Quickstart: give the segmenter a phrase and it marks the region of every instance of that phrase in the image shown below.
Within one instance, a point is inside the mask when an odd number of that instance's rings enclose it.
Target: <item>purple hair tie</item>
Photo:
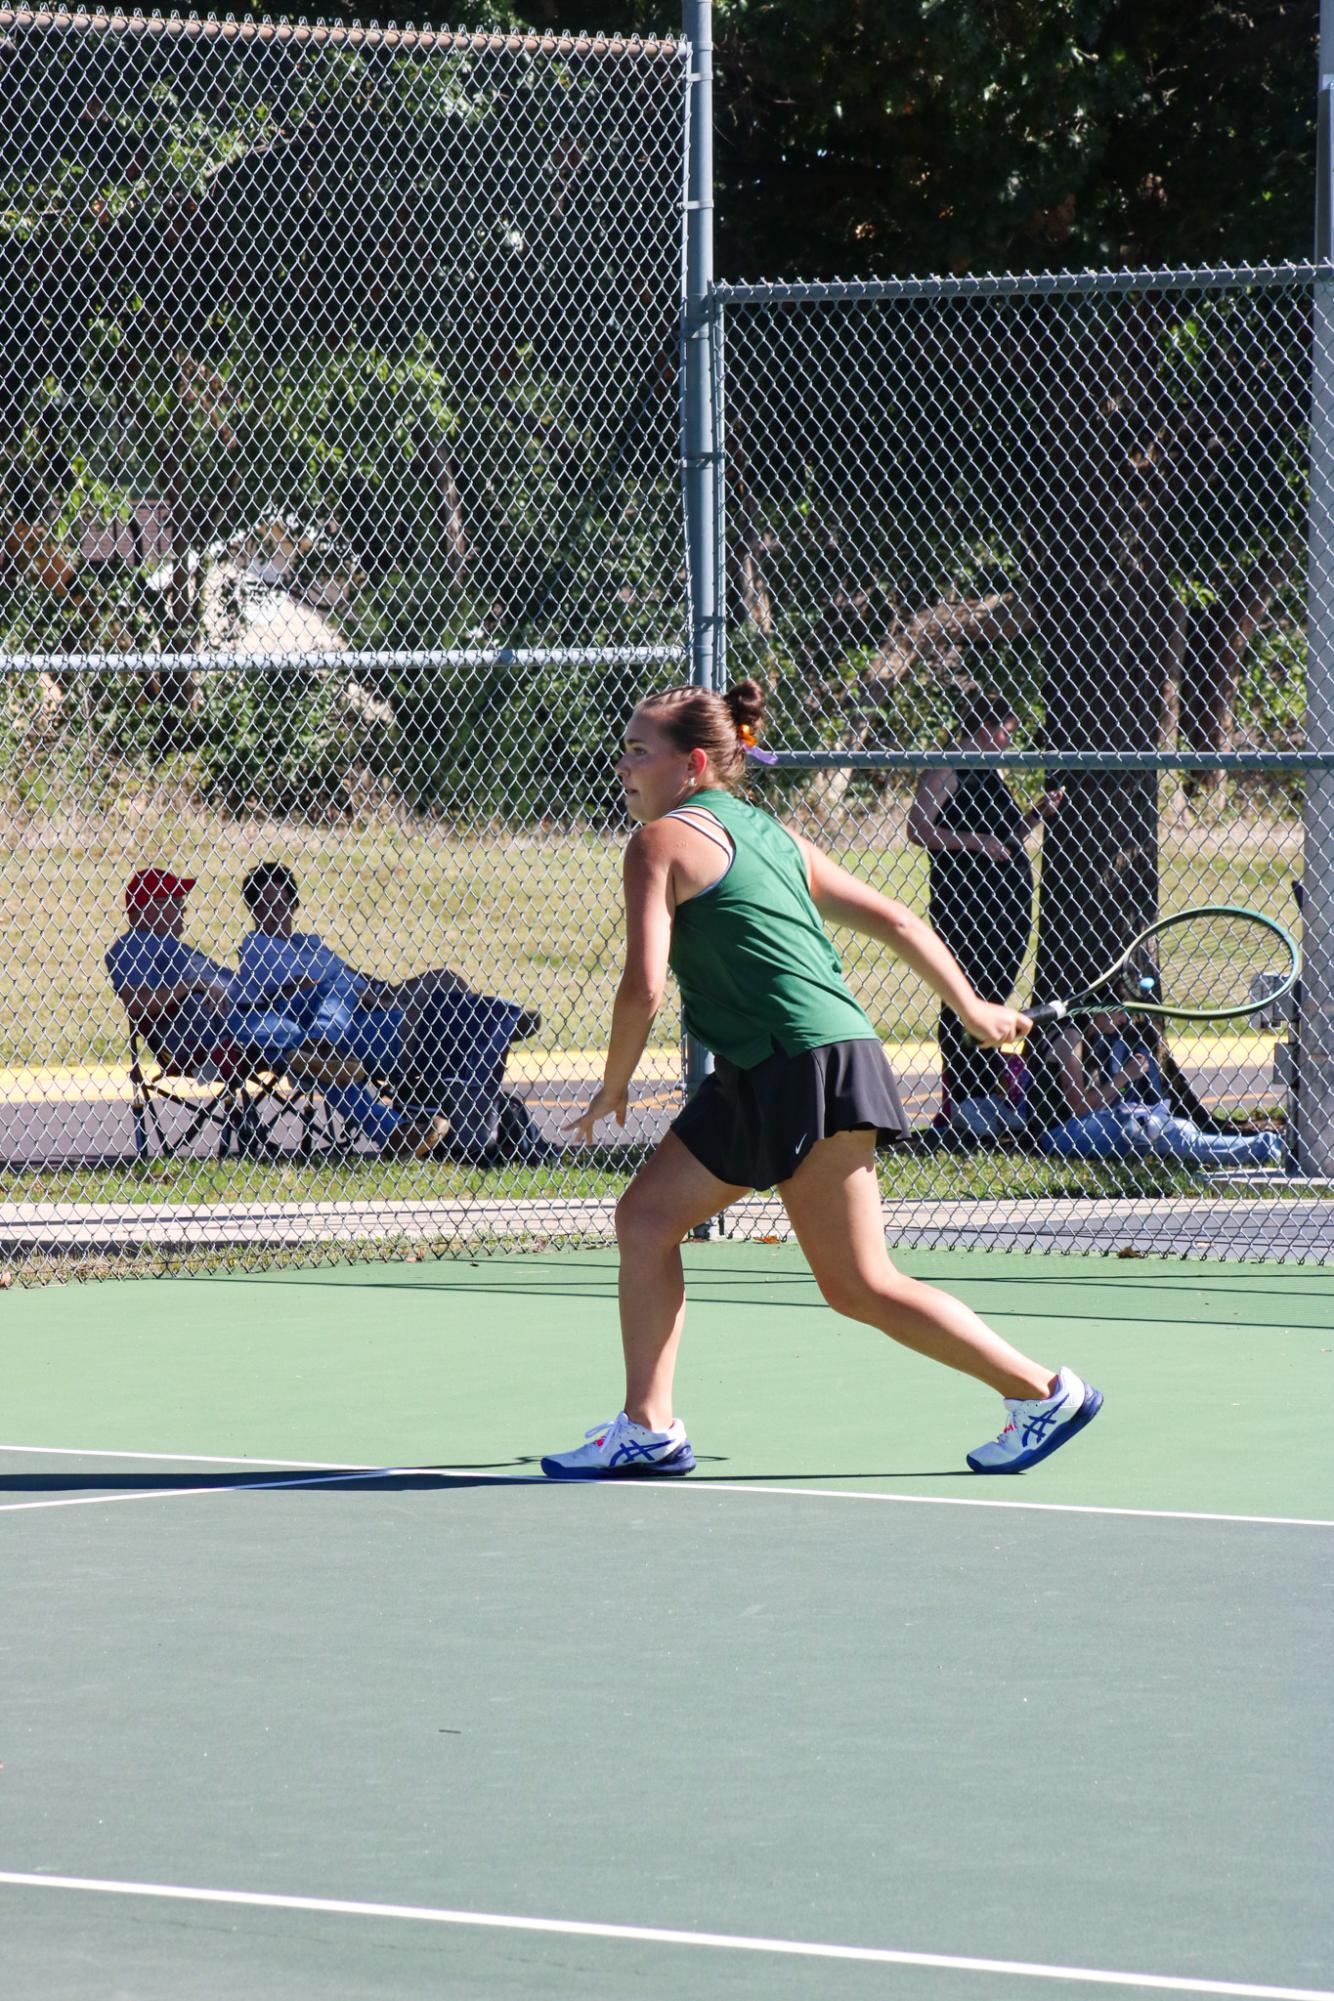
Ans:
[[[775,766],[778,761],[777,754],[758,748],[753,729],[747,722],[738,726],[737,734],[747,756],[766,766]]]

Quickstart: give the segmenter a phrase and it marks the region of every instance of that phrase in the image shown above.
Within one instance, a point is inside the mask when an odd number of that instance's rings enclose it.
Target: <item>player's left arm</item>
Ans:
[[[887,897],[834,862],[810,842],[793,835],[806,862],[811,896],[823,919],[875,939],[908,964],[959,1017],[970,1034],[983,1044],[994,1045],[1019,1039],[1031,1024],[1018,1010],[981,1000],[952,954],[927,924],[901,902]]]

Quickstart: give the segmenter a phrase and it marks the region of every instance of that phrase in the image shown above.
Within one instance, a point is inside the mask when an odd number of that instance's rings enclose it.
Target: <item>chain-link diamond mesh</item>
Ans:
[[[561,1151],[560,1126],[596,1077],[620,960],[620,816],[609,755],[634,695],[686,671],[687,565],[681,514],[681,268],[689,52],[677,42],[350,29],[0,12],[0,245],[9,323],[0,394],[0,799],[7,948],[0,970],[0,1253],[77,1254],[93,1269],[559,1238],[607,1233],[615,1194],[682,1098],[676,1016],[660,1018],[624,1134],[602,1151]],[[728,674],[754,670],[770,689],[778,809],[937,923],[985,991],[1059,998],[1157,914],[1206,900],[1250,904],[1303,929],[1293,890],[1306,871],[1308,963],[1329,870],[1334,694],[1308,675],[1306,626],[1334,641],[1329,535],[1334,469],[1333,343],[1326,278],[1299,270],[716,289],[714,406],[724,429]],[[981,1056],[879,952],[855,949],[850,972],[890,1043],[918,1132],[886,1165],[891,1231],[908,1240],[1331,1256],[1319,1130],[1312,1130],[1313,1003],[1258,1003],[1254,1021],[1137,1044],[1120,1022],[1002,1063]],[[728,1225],[767,1232],[778,1212],[758,1200]],[[692,577],[696,622],[709,622],[707,579]]]
[[[783,808],[860,872],[934,921],[988,1000],[1055,999],[1077,992],[1157,916],[1205,902],[1253,906],[1301,932],[1304,799],[1320,796],[1304,767],[1314,272],[1302,270],[717,288],[726,344],[728,677],[751,671],[768,686]],[[887,954],[846,940],[852,978],[889,1043],[919,1129],[914,1145],[885,1161],[891,1236],[910,1241],[1334,1256],[1320,1175],[1295,1178],[1291,1094],[1297,1039],[1289,1003],[1226,1027],[1139,1034],[1123,1015],[1034,1037],[1023,1062],[980,1053]],[[743,1227],[775,1228],[772,1203]],[[1273,1207],[1278,1192],[1317,1198]]]
[[[117,1264],[213,1250],[239,1259],[354,1240],[408,1245],[604,1228],[627,1155],[557,1154],[559,1130],[596,1070],[619,961],[610,746],[643,679],[678,678],[685,626],[677,425],[686,60],[679,43],[4,13],[0,18],[0,238],[7,334],[0,392],[0,800],[7,949],[0,970],[0,1144],[6,1248],[69,1250]],[[675,1025],[664,1018],[627,1139],[634,1149],[680,1087]]]

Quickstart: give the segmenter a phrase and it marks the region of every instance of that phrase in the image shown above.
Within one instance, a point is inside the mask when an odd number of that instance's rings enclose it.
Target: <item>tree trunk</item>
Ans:
[[[772,600],[764,570],[765,539],[746,474],[743,451],[734,447],[727,465],[727,510],[728,520],[727,583],[729,619],[736,624],[748,623],[767,639],[773,628]]]
[[[1057,440],[1043,487],[1031,605],[1045,644],[1046,744],[1053,750],[1154,750],[1158,745],[1163,699],[1181,621],[1164,548],[1162,470],[1156,444],[1154,320],[1132,309],[1105,328],[1105,344],[1082,378],[1070,371],[1053,428]],[[1083,989],[1158,914],[1157,774],[1060,770],[1059,759],[1047,771],[1048,786],[1065,786],[1065,806],[1046,827],[1040,885],[1035,999],[1063,998]]]
[[[159,485],[165,511],[165,531],[171,582],[164,596],[166,609],[164,637],[169,651],[188,651],[195,642],[204,556],[201,549],[198,560],[201,574],[192,576],[190,564],[191,488],[187,469],[189,426],[179,402],[171,413],[159,453]],[[159,712],[155,746],[165,756],[179,746],[179,719],[193,698],[193,677],[180,669],[148,674],[144,690]]]
[[[464,528],[462,505],[453,462],[445,437],[423,424],[415,428],[412,441],[422,476],[422,499],[425,517],[438,559],[451,576],[457,576],[467,563],[470,554]]]
[[[1183,745],[1200,751],[1225,751],[1234,747],[1235,703],[1244,655],[1274,598],[1300,561],[1300,553],[1286,550],[1242,576],[1220,586],[1209,604],[1193,611],[1189,619],[1182,668],[1180,730]],[[1191,796],[1223,790],[1226,774],[1197,771],[1185,775],[1186,790]]]

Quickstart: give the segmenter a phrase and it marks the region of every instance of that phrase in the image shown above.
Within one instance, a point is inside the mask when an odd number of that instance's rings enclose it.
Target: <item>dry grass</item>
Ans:
[[[233,822],[121,800],[103,815],[33,813],[1,824],[0,905],[7,940],[0,970],[0,1066],[76,1066],[124,1057],[125,1020],[106,979],[102,955],[122,927],[123,884],[135,868],[158,864],[200,878],[190,905],[188,938],[213,957],[232,962],[248,921],[238,886],[245,872],[261,860],[284,860],[297,871],[303,894],[301,922],[366,971],[394,979],[429,965],[451,965],[476,985],[543,1009],[546,1047],[571,1050],[597,1048],[605,1037],[620,956],[620,840],[577,832],[459,831],[394,821],[347,830]],[[1163,908],[1217,898],[1258,905],[1287,920],[1293,915],[1288,881],[1300,865],[1300,829],[1278,821],[1165,832],[1162,857]],[[931,1035],[935,1017],[930,997],[877,949],[843,938],[850,983],[891,1041]],[[828,841],[836,858],[920,911],[926,909],[926,856],[889,833],[878,846]],[[654,1040],[666,1051],[676,1042],[677,1021],[664,1015]]]

